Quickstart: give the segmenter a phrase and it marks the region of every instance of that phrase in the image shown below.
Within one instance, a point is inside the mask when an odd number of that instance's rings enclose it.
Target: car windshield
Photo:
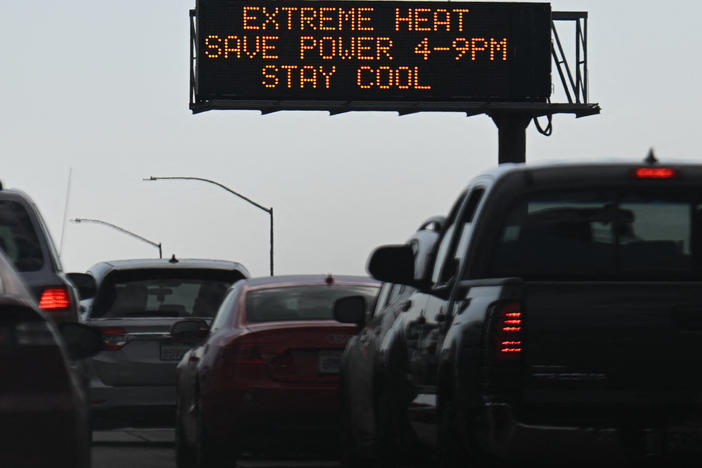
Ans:
[[[106,277],[99,290],[89,317],[213,317],[217,310],[229,286],[236,280],[230,272],[224,271],[190,270],[186,271],[162,270],[116,272]]]
[[[18,202],[6,200],[0,202],[0,247],[18,271],[24,272],[40,270],[44,264],[44,258],[39,240],[26,208]]]
[[[682,190],[677,192],[641,189],[552,192],[534,194],[519,202],[508,212],[493,259],[490,275],[548,279],[557,278],[586,279],[590,278],[631,280],[642,279],[650,280],[699,279],[702,275],[702,192]]]
[[[367,306],[372,305],[379,287],[363,285],[341,285],[337,284],[333,286],[320,285],[292,286],[262,289],[249,292],[246,298],[246,321],[251,322],[291,321],[312,320],[333,320],[333,305],[335,300],[342,297],[356,295],[365,296]]]

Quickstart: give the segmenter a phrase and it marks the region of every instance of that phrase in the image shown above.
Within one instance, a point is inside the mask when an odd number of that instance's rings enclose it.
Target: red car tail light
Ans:
[[[497,359],[501,361],[512,361],[521,359],[524,351],[524,316],[521,308],[521,304],[517,302],[512,302],[500,305],[496,312],[496,329],[495,338]]]
[[[121,349],[127,343],[126,336],[126,331],[122,328],[101,328],[102,334],[104,346],[103,346],[105,350],[113,351]]]
[[[43,310],[50,312],[52,311],[65,310],[70,307],[70,299],[68,291],[65,287],[54,287],[52,288],[48,288],[44,290],[40,299],[38,307]]]
[[[225,347],[218,360],[217,365],[219,378],[225,381],[239,384],[243,382],[262,381],[270,380],[269,363],[284,351],[285,347],[271,343],[260,343],[245,337],[239,337]]]

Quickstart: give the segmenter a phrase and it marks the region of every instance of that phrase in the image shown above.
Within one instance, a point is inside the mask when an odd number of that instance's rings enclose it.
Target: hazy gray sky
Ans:
[[[142,182],[148,176],[195,176],[215,179],[275,210],[276,273],[363,273],[368,254],[378,244],[403,242],[426,217],[445,213],[469,179],[497,163],[497,132],[490,118],[447,113],[427,113],[400,117],[393,113],[351,113],[330,117],[324,112],[283,112],[262,116],[256,111],[213,111],[193,116],[188,109],[189,11],[195,0],[102,1],[86,0],[12,0],[3,4],[0,131],[3,185],[27,191],[37,203],[59,245],[69,169],[73,170],[67,217],[100,218],[162,243],[166,255],[232,259],[244,263],[255,276],[268,274],[268,215],[214,186],[196,182]],[[698,53],[702,43],[698,22],[702,8],[698,2],[600,1],[553,1],[553,10],[589,10],[590,100],[602,104],[602,115],[577,120],[571,116],[555,116],[553,136],[546,138],[529,126],[527,156],[529,161],[594,159],[606,157],[642,158],[652,145],[661,158],[700,159],[698,111],[702,106]],[[83,271],[99,260],[154,256],[157,250],[103,226],[67,224],[62,255],[66,270]]]

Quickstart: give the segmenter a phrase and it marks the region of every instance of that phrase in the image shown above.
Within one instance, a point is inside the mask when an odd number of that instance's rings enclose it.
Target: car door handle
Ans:
[[[189,357],[189,362],[196,362],[200,360],[200,357],[194,354],[191,354]]]

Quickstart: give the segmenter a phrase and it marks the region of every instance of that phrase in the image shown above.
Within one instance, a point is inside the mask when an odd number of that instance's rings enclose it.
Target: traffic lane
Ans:
[[[130,429],[117,431],[97,431],[93,432],[92,467],[97,468],[175,468],[174,433],[172,429]],[[235,468],[339,468],[339,463],[335,460],[320,460],[308,458],[300,459],[258,459],[252,458],[239,460]]]
[[[147,429],[145,430],[96,431],[93,434],[92,459],[92,467],[97,468],[175,468],[174,437],[174,431],[170,429]]]

